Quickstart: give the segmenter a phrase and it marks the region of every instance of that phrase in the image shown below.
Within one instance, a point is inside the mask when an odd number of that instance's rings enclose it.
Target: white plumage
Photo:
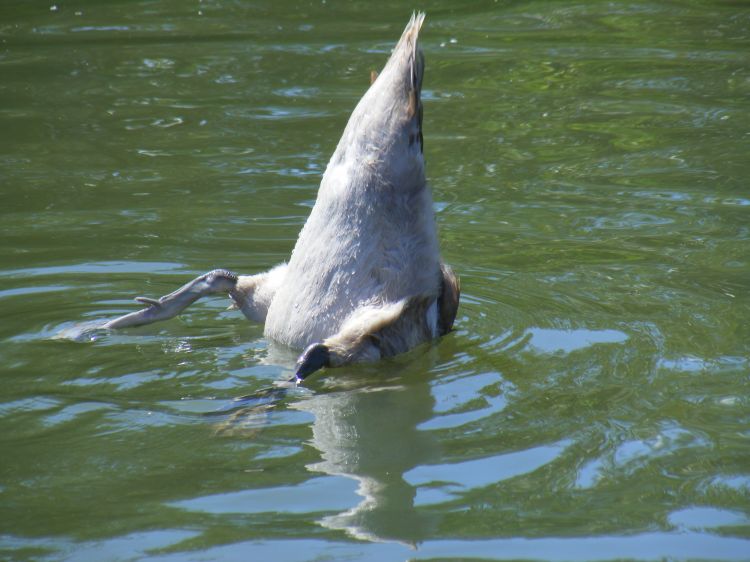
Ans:
[[[440,260],[431,194],[425,179],[422,139],[422,106],[420,97],[424,64],[417,40],[425,14],[414,14],[385,67],[354,110],[324,174],[312,212],[302,230],[288,263],[254,276],[237,276],[222,269],[209,272],[160,300],[140,299],[151,307],[106,323],[105,328],[119,328],[171,318],[204,294],[227,291],[244,314],[253,321],[265,322],[266,337],[294,348],[307,348],[300,358],[298,374],[301,378],[321,367],[374,359],[402,352],[449,331],[455,317],[459,295],[458,279]]]

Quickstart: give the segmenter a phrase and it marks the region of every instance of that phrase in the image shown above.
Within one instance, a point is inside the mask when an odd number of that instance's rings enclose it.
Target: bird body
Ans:
[[[238,277],[222,269],[207,273],[160,300],[144,299],[151,307],[111,321],[104,327],[117,328],[165,319],[178,313],[188,304],[206,294],[226,291],[248,318],[265,323],[265,336],[293,348],[306,349],[299,360],[298,375],[302,378],[318,368],[374,359],[400,353],[449,331],[455,317],[460,292],[457,278],[448,267],[441,263],[431,194],[424,175],[421,90],[424,62],[417,40],[425,14],[414,14],[387,63],[354,110],[324,174],[313,209],[302,230],[288,262],[262,274]]]

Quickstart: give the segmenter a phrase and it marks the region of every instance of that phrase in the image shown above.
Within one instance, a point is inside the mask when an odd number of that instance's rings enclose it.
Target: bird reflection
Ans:
[[[330,529],[341,530],[360,540],[402,542],[414,546],[426,536],[432,523],[428,514],[418,511],[414,505],[416,490],[402,478],[406,472],[436,456],[436,444],[429,434],[418,429],[418,425],[432,416],[433,401],[427,381],[409,379],[409,375],[404,373],[392,384],[364,381],[358,376],[356,386],[317,394],[295,402],[291,407],[314,414],[312,445],[321,453],[321,461],[306,466],[311,472],[354,479],[358,484],[357,492],[362,498],[361,502],[340,513],[323,517],[319,523]],[[347,376],[336,380],[337,388],[347,384]]]

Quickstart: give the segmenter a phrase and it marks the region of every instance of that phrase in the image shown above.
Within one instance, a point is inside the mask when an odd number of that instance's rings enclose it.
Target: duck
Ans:
[[[299,382],[320,369],[373,361],[397,355],[451,332],[460,300],[460,279],[441,259],[431,190],[426,180],[423,146],[423,108],[421,96],[425,63],[418,37],[426,14],[414,12],[382,71],[373,75],[371,85],[355,107],[323,175],[312,210],[300,232],[289,260],[267,271],[251,275],[239,275],[225,269],[214,269],[158,299],[137,296],[136,300],[147,307],[106,322],[102,327],[111,331],[171,319],[202,296],[226,293],[247,319],[264,324],[264,337],[300,352],[294,378]]]

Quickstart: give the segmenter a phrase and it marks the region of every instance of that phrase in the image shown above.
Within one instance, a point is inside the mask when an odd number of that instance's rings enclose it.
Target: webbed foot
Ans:
[[[228,292],[234,288],[237,282],[237,275],[227,270],[217,269],[200,276],[171,293],[156,299],[140,296],[134,300],[148,306],[147,308],[121,316],[102,325],[103,329],[115,329],[148,324],[169,319],[177,315],[191,304],[206,295],[217,293]]]

